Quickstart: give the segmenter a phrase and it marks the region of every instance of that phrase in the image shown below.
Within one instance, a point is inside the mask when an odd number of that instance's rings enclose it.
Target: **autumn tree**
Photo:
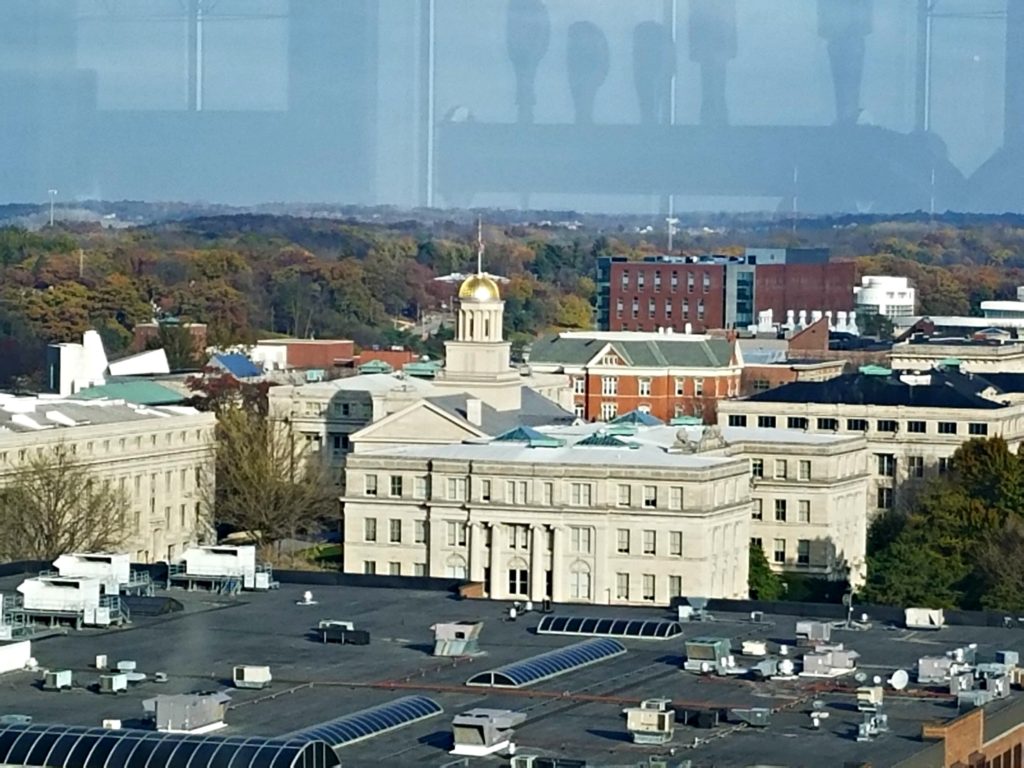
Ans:
[[[50,449],[32,454],[6,478],[0,492],[0,558],[7,560],[50,560],[63,553],[79,551],[103,551],[115,548],[124,542],[129,504],[125,495],[108,480],[100,478],[78,460],[72,448],[61,442]]]
[[[219,413],[217,431],[216,482],[212,498],[207,501],[212,509],[215,522],[250,533],[260,547],[267,547],[285,538],[319,530],[324,522],[338,512],[337,493],[329,483],[318,454],[313,454],[304,441],[297,439],[288,426],[275,422],[250,408],[238,406],[224,409]]]

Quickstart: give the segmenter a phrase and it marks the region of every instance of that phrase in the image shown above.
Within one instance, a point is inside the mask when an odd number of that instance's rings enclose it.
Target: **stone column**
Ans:
[[[469,526],[469,578],[471,582],[482,582],[484,578],[485,563],[484,558],[484,548],[486,537],[486,530],[482,522],[471,522]]]
[[[542,525],[531,525],[530,577],[529,590],[530,599],[535,602],[543,601],[545,589],[545,570],[544,565],[545,559],[544,555],[546,548],[546,527]]]
[[[552,581],[552,592],[551,597],[553,602],[564,602],[567,598],[566,580],[567,570],[564,558],[566,531],[564,526],[552,525],[553,538],[551,559]]]
[[[489,523],[491,530],[490,571],[490,582],[488,586],[489,598],[494,599],[502,599],[506,594],[507,590],[503,580],[504,576],[502,572],[501,563],[502,525],[498,523]]]
[[[427,511],[427,552],[428,574],[432,577],[442,577],[446,576],[444,561],[445,555],[443,548],[445,541],[445,521],[441,519],[434,508],[430,507]]]

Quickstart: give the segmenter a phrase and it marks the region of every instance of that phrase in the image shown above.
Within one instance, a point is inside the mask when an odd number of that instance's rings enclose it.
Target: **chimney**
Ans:
[[[475,426],[479,427],[482,423],[482,406],[483,404],[481,400],[473,398],[466,401],[466,417],[469,422]]]

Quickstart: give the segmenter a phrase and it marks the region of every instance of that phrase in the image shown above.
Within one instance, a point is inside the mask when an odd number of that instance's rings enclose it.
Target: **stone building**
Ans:
[[[139,562],[171,561],[190,545],[206,539],[210,532],[204,501],[203,484],[214,482],[214,415],[183,407],[134,406],[121,401],[23,397],[0,395],[0,484],[32,457],[64,444],[73,451],[77,459],[98,477],[108,480],[126,496],[129,504],[121,548]]]

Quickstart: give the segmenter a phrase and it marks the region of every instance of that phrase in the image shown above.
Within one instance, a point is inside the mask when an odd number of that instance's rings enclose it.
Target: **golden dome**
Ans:
[[[489,277],[481,274],[477,274],[469,277],[461,284],[458,295],[460,299],[471,299],[477,301],[500,301],[500,292],[497,282]]]

